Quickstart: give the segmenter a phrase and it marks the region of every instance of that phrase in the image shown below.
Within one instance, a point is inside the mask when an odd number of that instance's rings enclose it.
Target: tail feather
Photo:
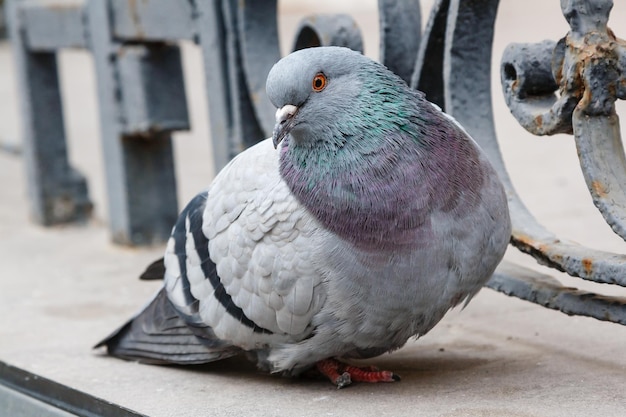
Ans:
[[[165,273],[164,258],[160,258],[149,265],[144,272],[140,275],[139,280],[163,280]]]
[[[197,364],[210,362],[233,356],[239,353],[240,349],[216,338],[209,326],[188,325],[176,311],[167,297],[165,290],[161,289],[153,300],[140,313],[95,346],[95,348],[106,346],[108,354],[125,359],[154,364]]]

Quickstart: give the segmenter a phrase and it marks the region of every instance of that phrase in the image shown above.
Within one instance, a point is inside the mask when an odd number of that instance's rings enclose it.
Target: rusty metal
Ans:
[[[513,114],[524,127],[532,133],[539,135],[562,133],[573,133],[575,138],[585,179],[594,202],[608,223],[618,235],[626,239],[626,161],[619,131],[619,119],[615,113],[614,104],[616,99],[625,97],[626,85],[625,71],[626,43],[618,39],[607,26],[612,1],[598,1],[591,3],[579,0],[562,2],[562,10],[571,27],[570,33],[557,43],[547,41],[541,44],[513,44],[508,47],[502,60],[502,78],[506,100]],[[542,85],[542,89],[534,89],[534,85]]]
[[[538,135],[548,135],[558,133],[574,133],[582,170],[593,201],[615,233],[626,239],[626,161],[619,131],[619,120],[615,112],[614,103],[617,98],[624,98],[626,45],[606,26],[613,1],[563,0],[561,4],[563,13],[571,28],[567,35],[558,42],[546,41],[540,44],[513,44],[508,46],[502,59],[501,76],[506,101],[512,113],[527,130]],[[533,256],[541,262],[578,277],[599,282],[626,285],[626,255],[608,253],[561,241],[537,223],[526,210],[514,227],[513,242],[517,247]]]
[[[561,9],[571,29],[559,42],[545,41],[539,44],[512,44],[507,47],[501,60],[501,77],[505,100],[515,118],[530,132],[537,135],[550,135],[558,133],[573,133],[576,142],[581,168],[594,203],[615,233],[626,239],[626,160],[619,130],[619,119],[615,112],[614,102],[625,97],[626,44],[617,38],[607,26],[608,17],[613,4],[612,0],[561,0]],[[509,180],[505,177],[509,191],[513,224],[512,243],[521,250],[533,256],[538,262],[577,277],[597,282],[626,286],[626,255],[597,250],[561,240],[538,223],[516,195]],[[624,324],[625,299],[579,294],[575,309],[565,301],[566,296],[571,298],[573,289],[563,288],[556,294],[556,282],[531,281],[526,274],[513,273],[510,268],[490,285],[504,292],[573,314],[586,315]],[[538,301],[537,292],[541,295],[553,294],[548,303]],[[526,289],[518,284],[526,279]],[[597,303],[611,305],[600,308]]]
[[[539,273],[531,269],[526,268],[503,261],[499,266],[487,286],[495,290],[533,302],[547,308],[558,310],[566,314],[592,317],[597,319],[626,325],[626,298],[605,296],[571,287],[565,287],[556,279],[548,275]]]

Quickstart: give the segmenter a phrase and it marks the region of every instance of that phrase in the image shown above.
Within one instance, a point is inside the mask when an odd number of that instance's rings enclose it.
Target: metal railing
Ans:
[[[89,417],[146,417],[146,416],[128,409],[35,374],[0,361],[0,403],[4,415],[14,417],[62,417],[66,416]]]
[[[97,79],[112,236],[119,243],[141,244],[166,240],[177,213],[177,208],[170,133],[189,128],[178,42],[183,39],[196,41],[203,53],[213,151],[217,170],[233,156],[250,144],[249,138],[260,139],[271,135],[274,110],[265,96],[265,77],[279,57],[276,0],[153,0],[146,2],[123,0],[48,1],[12,0],[8,3],[11,39],[16,52],[24,119],[24,144],[33,212],[40,223],[49,224],[85,218],[91,209],[85,179],[68,165],[55,55],[63,47],[87,48],[93,54]],[[501,157],[492,113],[490,68],[495,21],[499,0],[436,0],[425,30],[421,31],[420,0],[401,1],[379,0],[381,61],[459,121],[486,151],[507,189],[513,224],[512,244],[541,263],[583,279],[624,286],[626,282],[626,256],[599,251],[563,241],[538,223],[517,195]],[[508,46],[502,58],[501,75],[506,103],[519,122],[533,134],[574,133],[587,185],[596,205],[616,234],[626,239],[626,163],[613,102],[626,96],[624,44],[606,26],[613,0],[561,0],[562,12],[572,28],[561,41]],[[599,295],[564,286],[556,279],[505,261],[488,284],[492,288],[566,313],[626,324],[626,299]],[[359,30],[349,16],[317,16],[301,21],[293,48],[331,44],[363,49]]]
[[[561,7],[563,14],[570,26],[570,31],[558,42],[545,41],[538,44],[510,44],[504,52],[501,63],[501,78],[505,99],[512,113],[522,126],[535,135],[566,133],[574,135],[583,174],[594,203],[610,226],[622,239],[626,239],[626,161],[619,128],[619,119],[615,110],[615,100],[626,98],[626,43],[616,38],[607,25],[613,0],[562,0]],[[507,179],[514,225],[512,243],[522,251],[531,255],[539,262],[575,277],[596,282],[626,286],[626,255],[604,252],[573,243],[563,241],[539,224],[521,202]],[[571,288],[561,288],[557,281],[535,275],[532,280],[522,272],[514,270],[508,273],[522,279],[516,286],[511,279],[492,281],[492,286],[500,290],[570,314],[586,315],[626,325],[626,298],[605,297]]]

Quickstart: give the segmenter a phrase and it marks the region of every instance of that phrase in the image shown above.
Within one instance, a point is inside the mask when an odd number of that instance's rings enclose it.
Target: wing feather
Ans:
[[[190,304],[189,293],[199,305],[192,318],[211,327],[217,337],[245,349],[255,349],[269,345],[302,340],[310,334],[313,316],[319,311],[325,298],[320,272],[311,256],[312,248],[319,244],[319,226],[306,209],[300,205],[280,177],[278,170],[278,154],[269,141],[264,141],[236,157],[214,180],[202,205],[187,213],[184,248],[186,253],[183,266],[166,257],[166,265],[173,265],[166,275],[166,284],[170,292],[170,297],[183,313],[190,314],[186,305],[178,306],[181,299]],[[170,251],[168,256],[180,258],[180,253]]]

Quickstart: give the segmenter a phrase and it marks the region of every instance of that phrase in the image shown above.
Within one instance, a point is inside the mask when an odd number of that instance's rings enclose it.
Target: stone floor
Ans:
[[[22,157],[0,150],[0,360],[150,416],[480,416],[626,416],[625,390],[626,382],[626,327],[580,317],[571,317],[485,289],[463,310],[454,310],[428,335],[396,352],[369,361],[401,374],[401,383],[372,385],[357,384],[340,392],[324,381],[273,377],[257,372],[254,367],[237,358],[204,366],[185,368],[140,365],[110,358],[90,348],[137,310],[160,285],[156,282],[141,282],[136,278],[144,266],[162,253],[162,247],[136,249],[111,245],[106,227],[107,219],[92,62],[85,52],[69,51],[61,54],[62,79],[67,107],[66,118],[72,163],[89,179],[90,192],[96,206],[93,220],[86,225],[43,228],[29,221]],[[524,132],[510,115],[502,99],[497,74],[499,52],[509,41],[528,42],[560,38],[568,31],[557,1],[536,0],[501,4],[495,42],[494,93],[497,127],[505,160],[518,191],[532,212],[557,235],[597,248],[624,253],[624,242],[612,234],[594,208],[585,188],[571,137],[536,138]],[[206,121],[206,102],[193,86],[201,83],[199,51],[191,45],[183,46],[193,130],[175,138],[180,202],[184,202],[208,183],[213,175]],[[19,113],[16,102],[15,75],[8,43],[0,43],[0,144],[19,147]],[[364,33],[367,54],[376,57],[375,5],[366,1],[355,15],[363,27],[374,28]],[[303,5],[284,1],[280,33],[289,40],[300,15],[314,10],[311,0]],[[548,271],[566,284],[625,296],[623,289],[585,283]],[[506,256],[529,267],[547,271],[513,249]],[[616,4],[611,21],[626,22],[626,3]],[[324,11],[341,7],[350,13],[358,2],[352,1],[339,5],[324,1]],[[615,22],[612,27],[618,35],[625,33]]]

